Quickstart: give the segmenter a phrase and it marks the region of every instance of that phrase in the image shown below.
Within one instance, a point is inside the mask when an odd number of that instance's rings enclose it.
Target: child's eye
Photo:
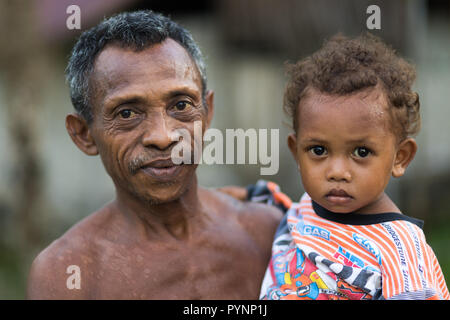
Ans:
[[[310,148],[310,152],[317,156],[321,156],[325,155],[327,151],[326,151],[325,147],[321,146],[314,146]]]
[[[353,155],[357,156],[355,157],[363,158],[367,157],[371,152],[368,148],[362,147],[358,147],[353,151]]]

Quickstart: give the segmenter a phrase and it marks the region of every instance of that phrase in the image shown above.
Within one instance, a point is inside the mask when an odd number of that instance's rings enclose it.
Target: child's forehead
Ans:
[[[324,128],[343,130],[356,133],[362,131],[377,129],[381,131],[391,130],[391,118],[388,109],[389,108],[386,95],[383,91],[377,88],[372,88],[345,95],[330,94],[324,93],[314,89],[308,89],[308,92],[300,102],[298,116],[298,129],[301,131]]]
[[[369,107],[368,108],[360,109],[369,113],[374,111],[377,112],[382,112],[388,109],[388,101],[385,91],[378,86],[368,88],[358,91],[346,94],[333,94],[320,91],[314,88],[308,87],[305,91],[304,95],[300,102],[300,106],[324,106],[331,107],[352,105]]]

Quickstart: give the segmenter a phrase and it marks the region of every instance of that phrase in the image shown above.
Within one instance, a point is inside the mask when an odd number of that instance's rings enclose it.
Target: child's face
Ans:
[[[399,144],[392,128],[386,97],[380,89],[376,88],[344,96],[328,95],[309,88],[306,98],[301,100],[297,114],[298,132],[289,136],[288,144],[299,166],[304,188],[314,201],[333,212],[346,213],[356,211],[362,213],[375,213],[385,207],[382,203],[385,189],[391,176],[401,176],[414,156],[417,147],[413,139],[407,139]]]

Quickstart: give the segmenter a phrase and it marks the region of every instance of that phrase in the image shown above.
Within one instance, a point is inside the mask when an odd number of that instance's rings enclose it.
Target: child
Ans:
[[[289,67],[290,78],[284,97],[285,110],[292,116],[294,132],[288,138],[288,145],[298,165],[305,192],[299,203],[291,203],[274,184],[261,182],[249,189],[249,198],[256,201],[264,195],[264,190],[270,190],[269,197],[278,205],[282,205],[288,210],[276,233],[270,262],[262,285],[261,298],[266,299],[450,299],[449,293],[439,264],[421,229],[423,222],[403,214],[384,191],[391,177],[401,177],[416,153],[417,145],[413,137],[420,129],[419,100],[417,93],[410,91],[415,77],[415,69],[374,36],[366,35],[351,39],[338,35],[327,41],[319,51]]]

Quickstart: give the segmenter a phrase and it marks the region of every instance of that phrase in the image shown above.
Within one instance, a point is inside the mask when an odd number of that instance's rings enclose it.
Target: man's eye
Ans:
[[[357,147],[352,154],[356,156],[356,157],[363,158],[367,157],[371,152],[368,148],[362,147]]]
[[[190,104],[189,102],[185,101],[180,101],[175,104],[175,108],[179,111],[182,111],[186,109]]]
[[[131,111],[133,110],[127,109],[123,109],[125,110],[121,110],[119,113],[120,116],[125,119],[130,118],[133,116],[134,116],[135,112]]]
[[[325,147],[319,146],[314,146],[310,148],[310,152],[317,156],[321,156],[326,154],[326,150]]]

